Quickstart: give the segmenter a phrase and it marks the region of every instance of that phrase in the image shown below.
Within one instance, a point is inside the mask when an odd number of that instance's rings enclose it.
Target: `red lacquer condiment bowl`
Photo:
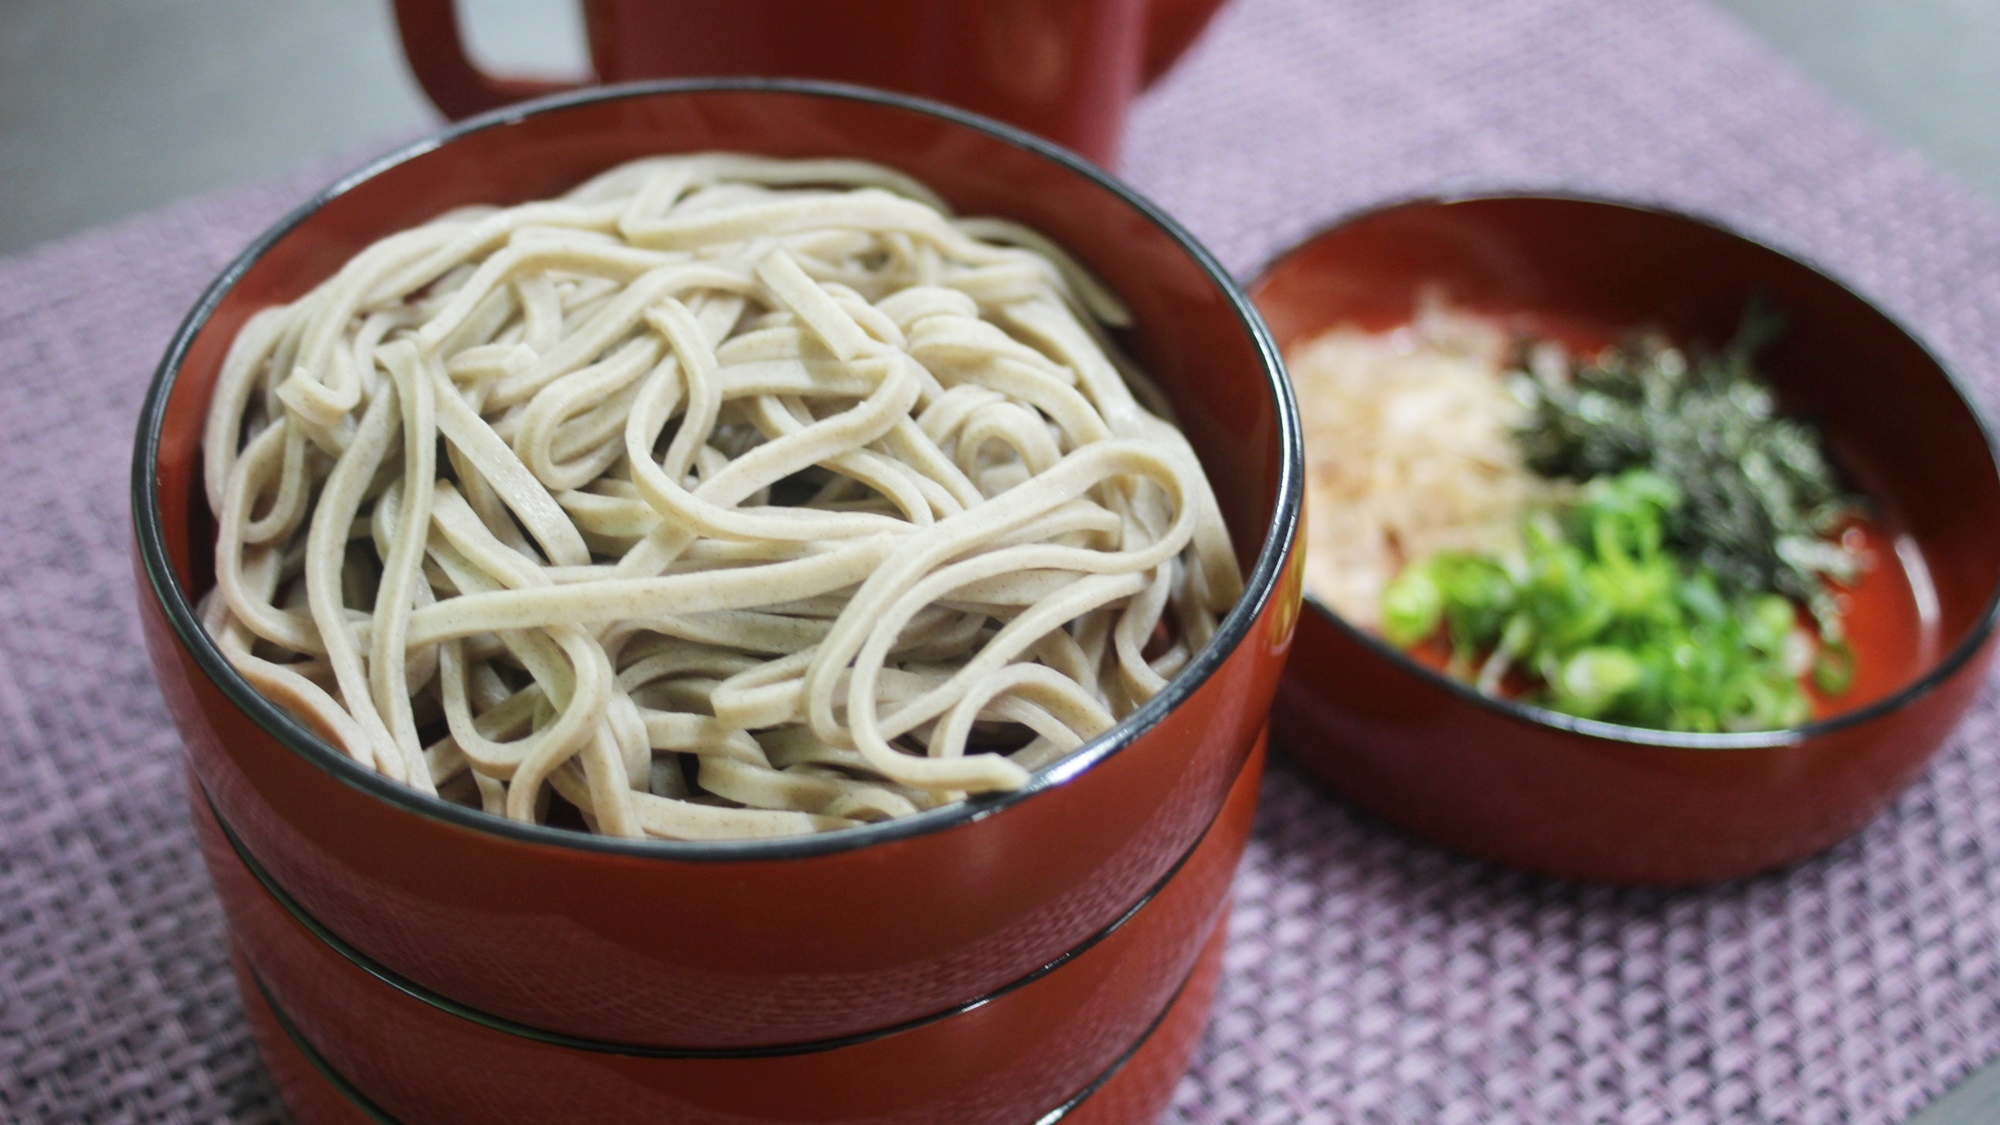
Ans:
[[[760,1054],[629,1053],[579,1041],[532,1037],[458,1009],[326,939],[322,928],[274,889],[200,800],[195,809],[196,829],[232,927],[244,993],[283,1019],[289,1038],[386,1115],[401,1121],[476,1121],[486,1125],[572,1120],[602,1122],[868,1121],[882,1125],[1007,1125],[1068,1119],[1141,1052],[1186,1003],[1207,1006],[1201,977],[1205,951],[1220,947],[1228,888],[1252,823],[1263,759],[1261,744],[1235,780],[1225,806],[1184,861],[1098,941],[1029,981],[945,1017],[883,1034]],[[1107,1120],[1149,1121],[1168,1098],[1179,1074],[1161,1069],[1145,1082],[1152,1113]]]
[[[1786,410],[1817,420],[1839,465],[1873,504],[1871,568],[1849,596],[1848,625],[1859,661],[1856,685],[1807,726],[1765,733],[1676,734],[1579,719],[1478,693],[1343,621],[1311,597],[1273,715],[1273,738],[1297,761],[1337,791],[1394,823],[1479,857],[1547,873],[1597,880],[1678,884],[1748,874],[1808,856],[1855,832],[1916,776],[1975,696],[1990,660],[2000,574],[2000,482],[1991,435],[1963,392],[1924,347],[1879,310],[1811,266],[1708,222],[1647,207],[1578,198],[1514,196],[1401,203],[1342,222],[1277,258],[1251,288],[1282,350],[1342,323],[1380,331],[1408,323],[1421,296],[1581,344],[1606,344],[1637,328],[1661,329],[1673,340],[1718,346],[1730,337],[1751,294],[1764,293],[1789,317],[1788,332],[1759,359]]]
[[[327,189],[259,239],[208,290],[171,345],[145,405],[135,461],[136,562],[149,651],[201,791],[270,880],[336,937],[404,978],[464,1006],[535,1029],[648,1048],[765,1048],[863,1034],[942,1012],[1029,975],[1098,934],[1184,858],[1214,817],[1263,728],[1297,616],[1297,573],[1290,563],[1301,486],[1296,414],[1265,328],[1224,270],[1168,217],[1096,168],[1028,135],[943,107],[856,88],[745,80],[617,87],[571,95],[476,119],[386,158]],[[513,823],[422,796],[356,766],[237,677],[199,626],[192,607],[210,585],[212,524],[202,496],[198,443],[210,391],[231,336],[254,310],[301,295],[369,242],[456,206],[544,198],[637,155],[718,149],[784,156],[853,156],[892,165],[929,184],[963,213],[1018,218],[1065,245],[1130,305],[1136,322],[1124,344],[1167,393],[1213,482],[1249,588],[1206,647],[1159,697],[1078,754],[1039,773],[1025,789],[828,836],[738,843],[623,842]]]

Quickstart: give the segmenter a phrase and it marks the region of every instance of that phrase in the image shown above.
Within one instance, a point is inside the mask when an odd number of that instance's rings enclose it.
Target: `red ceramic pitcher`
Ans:
[[[1223,0],[582,0],[596,82],[607,83],[647,78],[762,75],[844,81],[938,99],[1028,129],[1108,166],[1115,161],[1129,105],[1141,90],[1171,66],[1202,29]],[[562,89],[569,84],[492,75],[478,68],[465,51],[453,0],[395,0],[399,28],[414,74],[437,107],[454,119]]]

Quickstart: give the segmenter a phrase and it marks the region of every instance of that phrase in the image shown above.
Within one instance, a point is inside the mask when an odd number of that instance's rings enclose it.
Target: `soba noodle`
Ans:
[[[204,438],[208,500],[219,521],[215,589],[203,605],[204,623],[240,673],[341,751],[394,780],[525,822],[572,805],[591,830],[627,837],[734,838],[828,830],[1019,785],[1150,699],[1208,638],[1242,588],[1235,557],[1194,453],[1102,333],[1126,317],[1114,298],[1039,234],[998,219],[953,218],[921,184],[869,163],[706,154],[641,160],[610,170],[555,201],[457,211],[369,246],[318,289],[245,323],[221,372]]]

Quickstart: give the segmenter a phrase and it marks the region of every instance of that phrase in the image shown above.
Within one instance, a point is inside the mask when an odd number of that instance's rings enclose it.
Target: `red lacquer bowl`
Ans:
[[[1761,358],[1785,408],[1819,421],[1838,463],[1875,504],[1873,566],[1850,595],[1848,623],[1859,661],[1856,686],[1807,726],[1774,732],[1714,735],[1674,734],[1590,721],[1479,694],[1348,624],[1311,598],[1273,716],[1273,736],[1292,757],[1336,790],[1394,823],[1475,855],[1542,872],[1597,880],[1675,883],[1747,874],[1811,855],[1854,832],[1915,777],[1971,701],[1988,668],[2000,575],[2000,478],[1989,433],[1959,387],[1921,345],[1879,310],[1813,268],[1713,224],[1656,209],[1584,199],[1518,196],[1404,203],[1342,222],[1278,258],[1251,288],[1282,349],[1344,322],[1379,331],[1408,322],[1420,293],[1581,344],[1605,344],[1640,326],[1716,346],[1730,337],[1751,293],[1764,292],[1789,316],[1790,330]]]
[[[940,1012],[1033,972],[1118,918],[1183,857],[1215,814],[1263,725],[1297,617],[1297,572],[1288,565],[1297,519],[1300,457],[1294,408],[1262,322],[1218,264],[1173,222],[1103,172],[1030,136],[942,107],[868,91],[803,83],[749,80],[610,88],[551,100],[475,120],[386,158],[329,188],[259,239],[209,289],[171,345],[145,405],[135,461],[136,560],[148,649],[195,774],[249,855],[328,931],[409,980],[470,1007],[535,1028],[640,1046],[698,1048],[787,1045],[867,1032]],[[210,583],[212,524],[201,493],[198,441],[211,387],[232,334],[254,310],[299,296],[367,243],[454,206],[545,198],[614,163],[645,154],[715,149],[785,156],[851,156],[888,163],[928,183],[962,212],[1018,218],[1064,244],[1130,305],[1137,324],[1124,343],[1166,391],[1211,478],[1246,571],[1248,590],[1210,643],[1157,699],[1078,754],[1039,773],[1025,790],[822,837],[738,843],[623,842],[510,823],[419,795],[354,765],[252,689],[228,667],[192,613]]]
[[[786,1052],[637,1055],[521,1035],[503,1025],[464,1014],[321,936],[323,930],[254,869],[201,799],[196,799],[196,827],[240,954],[245,991],[283,1016],[298,1044],[369,1101],[397,1120],[434,1122],[661,1121],[739,1122],[796,1121],[1018,1125],[1080,1102],[1134,1055],[1177,1006],[1222,922],[1229,884],[1251,827],[1263,757],[1261,743],[1240,773],[1222,810],[1185,861],[1107,934],[1033,980],[943,1018],[895,1032]],[[1170,1090],[1175,1073],[1148,1083]]]
[[[1219,981],[1226,942],[1226,917],[1206,940],[1197,963],[1166,1011],[1130,1054],[1064,1106],[1041,1117],[1035,1125],[1127,1125],[1156,1120],[1167,1107],[1199,1041]],[[290,1020],[273,1010],[238,951],[231,952],[251,1033],[292,1117],[302,1125],[395,1125],[395,1119],[333,1068],[304,1041]]]

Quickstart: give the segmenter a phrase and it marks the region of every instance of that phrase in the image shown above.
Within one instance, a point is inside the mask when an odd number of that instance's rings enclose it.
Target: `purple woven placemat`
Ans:
[[[1991,691],[1923,779],[1855,840],[1782,874],[1688,893],[1622,891],[1530,878],[1460,859],[1384,828],[1276,767],[1241,877],[1227,972],[1209,1033],[1168,1117],[1174,1122],[1888,1122],[1901,1120],[2000,1050],[2000,708]],[[11,482],[0,498],[0,1119],[55,1122],[275,1120],[278,1102],[246,1036],[224,958],[221,922],[189,837],[175,739],[145,667],[132,602],[125,491],[131,429],[145,381],[173,326],[209,277],[263,226],[327,177],[317,174],[198,200],[0,262],[0,458]],[[1599,0],[1238,0],[1195,53],[1142,108],[1126,171],[1241,273],[1346,210],[1444,187],[1558,187],[1668,203],[1715,216],[1819,263],[1910,324],[1989,403],[2000,386],[2000,216],[1865,130],[1698,0],[1607,5]]]

